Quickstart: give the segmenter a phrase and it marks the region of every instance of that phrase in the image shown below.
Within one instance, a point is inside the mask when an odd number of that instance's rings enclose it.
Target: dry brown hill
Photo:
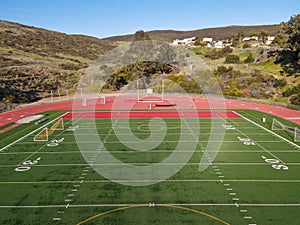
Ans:
[[[243,33],[244,35],[259,34],[263,31],[271,35],[277,34],[280,29],[280,25],[263,25],[259,26],[233,26],[201,29],[189,31],[164,30],[156,30],[147,32],[150,36],[151,39],[168,41],[170,42],[175,39],[182,39],[188,37],[212,37],[215,39],[223,39],[235,35],[239,33]],[[116,36],[105,38],[105,40],[116,41],[132,41],[133,37],[133,34],[126,35]]]

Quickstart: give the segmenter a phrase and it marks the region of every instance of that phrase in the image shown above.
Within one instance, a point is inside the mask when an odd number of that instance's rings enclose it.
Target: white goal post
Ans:
[[[100,104],[100,105],[102,104],[106,104],[106,97],[103,95],[100,96],[90,97],[83,98],[82,101],[82,106],[85,107],[88,105],[93,105]]]
[[[300,142],[300,129],[296,127],[294,133],[294,141],[296,142]]]
[[[149,103],[156,102],[164,102],[164,97],[165,87],[164,80],[162,79],[155,79],[148,83],[146,82],[142,82],[145,80],[139,79],[136,82],[136,86],[138,102],[151,102]]]

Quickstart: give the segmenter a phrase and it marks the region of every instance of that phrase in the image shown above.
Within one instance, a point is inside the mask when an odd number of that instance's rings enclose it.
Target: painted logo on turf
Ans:
[[[110,180],[124,185],[141,186],[154,184],[166,180],[175,175],[186,166],[193,168],[188,164],[195,151],[206,153],[199,160],[199,165],[195,169],[195,174],[203,171],[213,162],[220,148],[224,135],[225,130],[222,124],[227,124],[222,113],[214,111],[226,109],[217,79],[212,75],[202,60],[189,50],[181,47],[174,47],[165,42],[155,41],[141,41],[117,47],[100,57],[93,65],[88,68],[78,87],[72,111],[95,111],[101,109],[111,110],[110,118],[105,120],[97,118],[73,118],[73,126],[80,126],[74,132],[77,144],[84,158],[89,165],[102,176]],[[210,129],[201,126],[198,117],[198,107],[202,107],[202,104],[208,104],[214,117],[210,122]],[[202,100],[189,92],[197,92],[208,101]],[[168,116],[162,116],[161,111],[173,112]],[[201,133],[205,140],[201,140]],[[113,90],[108,93],[107,89]]]

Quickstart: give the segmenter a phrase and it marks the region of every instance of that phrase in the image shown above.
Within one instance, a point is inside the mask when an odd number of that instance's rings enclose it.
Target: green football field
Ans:
[[[115,123],[109,119],[78,119],[75,126],[71,120],[64,119],[64,130],[57,130],[44,142],[34,142],[33,139],[43,126],[51,127],[59,116],[66,112],[56,111],[45,113],[47,120],[39,125],[32,123],[22,125],[0,135],[0,194],[0,224],[88,224],[103,224],[108,225],[123,224],[149,224],[178,225],[184,224],[219,225],[223,224],[240,225],[300,225],[300,194],[299,190],[300,180],[300,142],[293,142],[293,136],[283,131],[271,131],[271,124],[273,116],[250,110],[244,111],[236,111],[245,118],[226,119],[212,123],[214,119],[187,119],[191,138],[182,141],[188,143],[199,139],[191,158],[180,171],[169,178],[152,185],[140,186],[124,185],[107,179],[94,170],[97,166],[93,159],[97,143],[89,143],[89,136],[98,136],[106,149],[118,160],[133,166],[145,166],[160,162],[170,156],[178,144],[182,126],[180,119],[164,119],[165,124],[156,128],[167,131],[162,141],[153,150],[142,152],[131,149],[126,145],[132,142],[127,131],[121,134],[125,141],[120,141],[111,126],[117,125],[121,130],[126,122],[120,119]],[[130,119],[131,132],[139,139],[144,139],[150,136],[149,119]],[[75,132],[82,130],[81,135],[86,135],[86,147],[92,149],[84,155],[90,155],[91,160],[87,162],[80,151],[76,142]],[[210,161],[212,152],[206,152],[205,148],[209,141],[220,143],[221,147],[215,159]],[[216,138],[210,141],[210,134],[213,129],[212,124],[225,130],[224,140]],[[199,172],[199,164],[202,158],[206,158],[210,163],[206,170]],[[199,137],[193,137],[192,131],[199,122],[200,128]],[[183,159],[186,151],[183,149],[176,154]],[[93,121],[96,125],[97,133],[92,132]],[[278,118],[277,119],[291,126],[297,126]],[[262,115],[266,117],[267,123],[261,122]],[[74,126],[76,131],[67,131],[70,126]]]

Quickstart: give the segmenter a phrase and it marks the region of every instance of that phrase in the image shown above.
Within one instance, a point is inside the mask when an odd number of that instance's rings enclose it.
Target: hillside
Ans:
[[[151,39],[168,41],[170,42],[175,39],[182,39],[188,37],[212,37],[215,39],[223,39],[233,35],[236,35],[241,32],[245,35],[258,34],[263,31],[271,35],[275,35],[280,29],[280,25],[264,25],[262,26],[233,26],[213,28],[200,29],[196,30],[188,31],[162,30],[156,30],[147,32],[150,36]],[[103,39],[113,41],[132,41],[133,37],[133,33],[129,35],[124,35],[105,38]]]
[[[65,93],[67,89],[71,92],[75,90],[78,79],[88,65],[100,55],[116,46],[110,41],[106,41],[93,37],[81,35],[69,35],[61,33],[0,20],[0,102],[9,103],[21,103],[34,101],[42,97],[48,96],[51,90],[54,90],[54,95],[58,88],[61,88],[61,94]]]

